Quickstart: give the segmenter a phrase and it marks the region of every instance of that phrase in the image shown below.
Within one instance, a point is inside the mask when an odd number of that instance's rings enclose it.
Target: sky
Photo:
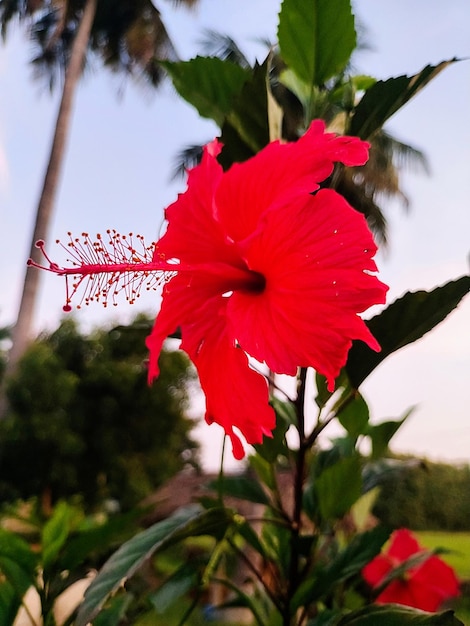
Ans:
[[[112,227],[121,232],[139,232],[152,242],[163,227],[163,210],[185,187],[184,181],[170,181],[176,152],[188,144],[204,143],[218,134],[214,123],[202,119],[166,85],[156,94],[97,67],[87,73],[79,88],[56,209],[48,240],[64,239],[67,232],[103,232]],[[408,213],[398,203],[385,204],[390,228],[390,249],[378,255],[381,279],[390,286],[389,303],[405,292],[432,288],[468,272],[470,245],[470,129],[467,106],[470,101],[470,60],[462,60],[446,69],[389,121],[386,127],[394,136],[424,151],[430,162],[431,176],[411,172],[403,175],[403,187],[411,202]],[[366,381],[361,389],[370,406],[373,421],[398,418],[414,405],[415,411],[394,439],[393,450],[425,455],[430,459],[470,462],[470,412],[468,406],[468,386],[470,382],[470,296],[432,333],[388,358]],[[1,280],[0,325],[13,324],[19,302],[25,263],[28,255],[32,225],[58,106],[58,95],[51,95],[45,86],[32,80],[30,45],[20,28],[13,28],[0,52],[0,258]],[[470,3],[466,0],[450,0],[446,4],[436,0],[355,0],[354,11],[365,26],[370,48],[355,56],[356,71],[380,78],[416,73],[427,65],[453,58],[470,59]],[[279,3],[275,0],[202,0],[196,10],[174,9],[163,0],[158,5],[181,58],[186,59],[200,53],[203,30],[209,28],[231,35],[251,59],[263,60],[264,48],[258,43],[260,38],[275,40]],[[36,331],[54,329],[61,317],[65,290],[61,279],[45,274],[36,316]],[[149,298],[132,308],[124,304],[111,311],[92,306],[74,314],[85,331],[98,324],[125,323],[141,309],[155,314],[159,303]],[[202,425],[196,430],[203,444],[203,459],[208,470],[217,466],[222,437],[219,427]]]

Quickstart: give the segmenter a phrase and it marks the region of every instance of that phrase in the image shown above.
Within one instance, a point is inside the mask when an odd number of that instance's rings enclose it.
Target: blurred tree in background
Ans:
[[[197,446],[189,434],[194,423],[186,416],[193,373],[185,356],[180,352],[163,352],[161,360],[162,375],[151,388],[147,384],[145,337],[152,322],[140,314],[131,325],[98,330],[88,335],[81,334],[73,319],[66,319],[53,334],[41,336],[28,350],[20,362],[17,373],[8,386],[10,409],[8,416],[0,425],[0,497],[5,500],[41,495],[45,508],[60,498],[82,493],[86,507],[90,507],[111,498],[117,500],[124,509],[131,507],[188,463],[197,465]]]
[[[407,527],[416,530],[470,531],[470,465],[460,466],[426,461],[401,473],[391,473],[382,482],[378,499],[372,511],[382,522],[394,528]]]

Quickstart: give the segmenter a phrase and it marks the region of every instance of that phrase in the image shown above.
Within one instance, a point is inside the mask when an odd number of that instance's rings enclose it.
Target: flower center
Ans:
[[[251,294],[257,295],[263,293],[266,287],[266,279],[264,275],[258,272],[249,269],[249,276],[246,283],[240,291]]]

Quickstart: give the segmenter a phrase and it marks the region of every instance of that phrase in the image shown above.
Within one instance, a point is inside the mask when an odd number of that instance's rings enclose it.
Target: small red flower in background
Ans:
[[[261,443],[264,435],[270,436],[275,424],[274,412],[268,404],[268,389],[266,379],[249,366],[247,355],[266,365],[275,373],[295,375],[298,367],[312,367],[327,377],[330,391],[334,389],[334,381],[345,362],[353,339],[361,339],[376,351],[380,347],[358,314],[375,304],[384,302],[387,288],[372,273],[378,270],[373,259],[376,247],[364,217],[351,208],[342,196],[330,189],[319,190],[319,183],[331,175],[335,161],[350,165],[363,165],[368,158],[368,144],[356,138],[326,134],[324,122],[316,121],[296,143],[273,142],[244,163],[233,165],[225,174],[216,158],[220,148],[216,141],[205,148],[201,164],[189,171],[188,188],[166,211],[167,232],[156,245],[153,261],[177,259],[176,274],[164,287],[162,306],[148,343],[150,351],[150,380],[158,375],[158,358],[164,338],[180,327],[183,347],[195,364],[206,399],[206,421],[219,423],[231,439],[234,456],[242,459],[244,450],[236,429],[251,443]]]
[[[385,554],[377,555],[362,571],[363,577],[369,585],[376,588],[381,586],[387,577],[396,568],[402,565],[411,557],[416,557],[416,563],[410,563],[410,568],[401,576],[391,581],[376,598],[376,602],[381,604],[394,603],[408,606],[430,612],[436,612],[445,600],[459,595],[459,584],[453,569],[437,556],[433,555],[426,556],[426,552],[418,543],[410,531],[406,529],[401,529],[393,532],[390,545]],[[419,558],[420,553],[423,558]]]

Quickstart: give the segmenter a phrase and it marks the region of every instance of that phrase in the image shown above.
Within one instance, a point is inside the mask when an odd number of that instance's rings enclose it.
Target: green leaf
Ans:
[[[76,621],[76,626],[84,626],[94,619],[108,597],[112,593],[141,566],[144,561],[156,552],[192,536],[223,534],[233,519],[232,513],[226,509],[212,509],[205,511],[198,505],[192,505],[179,510],[172,516],[150,527],[122,545],[105,564],[85,593],[85,599],[79,611]]]
[[[23,597],[29,587],[36,583],[36,573],[37,557],[31,550],[27,543],[13,533],[0,529],[0,578],[7,581],[9,583],[19,599]],[[9,595],[8,589],[4,588],[5,598]]]
[[[348,458],[344,458],[321,473],[314,484],[315,491],[317,495],[321,514],[324,519],[340,518],[345,514],[360,496],[362,488],[361,465],[358,456]]]
[[[11,559],[3,556],[0,560],[0,572],[3,579],[9,583],[19,599],[23,598],[30,586],[34,585],[36,581],[31,575],[31,573],[22,568],[18,563]]]
[[[382,457],[387,450],[391,439],[402,425],[412,413],[415,407],[411,407],[400,420],[391,420],[374,425],[370,425],[367,431],[372,443],[372,448],[371,459],[378,459]]]
[[[265,548],[257,534],[249,523],[245,520],[242,521],[236,520],[237,526],[237,531],[240,536],[252,547],[265,559],[267,559],[267,556]]]
[[[370,523],[372,510],[379,495],[380,491],[378,487],[375,487],[364,492],[358,500],[353,505],[350,512],[355,528],[359,531],[363,531]]]
[[[133,599],[132,594],[126,593],[112,598],[108,606],[103,610],[100,613],[93,621],[93,626],[115,626],[121,622],[121,620],[125,615],[126,611]]]
[[[0,528],[0,558],[8,558],[14,561],[26,571],[29,571],[33,576],[38,560],[36,554],[32,552],[30,547],[27,542],[17,535],[4,529]]]
[[[337,609],[327,609],[322,611],[316,617],[308,621],[307,626],[337,626],[338,621],[343,613]]]
[[[357,393],[352,401],[345,405],[343,409],[339,412],[338,417],[339,421],[351,437],[356,438],[360,435],[365,433],[369,422],[369,409],[367,404],[361,394]]]
[[[246,160],[255,154],[270,142],[270,134],[268,112],[267,79],[267,60],[262,64],[254,67],[251,79],[245,82],[240,93],[235,99],[233,106],[227,116],[222,128],[221,141],[224,145],[218,160],[226,169],[234,163]]]
[[[254,470],[261,481],[266,487],[272,491],[276,488],[275,473],[272,461],[269,461],[264,458],[259,453],[250,455],[248,459],[250,467]]]
[[[266,553],[271,561],[273,561],[280,570],[283,577],[289,577],[291,546],[292,536],[289,528],[278,523],[266,520],[262,527],[261,537]]]
[[[193,563],[189,562],[180,567],[175,573],[160,586],[158,590],[150,594],[148,598],[158,614],[162,614],[167,610],[178,600],[197,585],[198,581],[198,573]]]
[[[323,408],[331,397],[333,393],[327,389],[327,380],[325,376],[316,372],[315,374],[317,393],[315,400],[316,403],[319,408]],[[335,384],[335,388],[341,384],[336,381]]]
[[[444,320],[470,290],[470,276],[465,276],[429,291],[408,292],[366,323],[370,330],[381,346],[381,352],[374,352],[363,342],[355,341],[349,352],[346,366],[346,370],[353,387],[358,388],[363,381],[387,356],[420,338]]]
[[[317,479],[326,469],[331,467],[338,463],[341,459],[345,457],[343,453],[343,449],[341,444],[338,445],[338,440],[336,440],[333,445],[329,448],[318,450],[312,458],[312,462],[310,464],[310,481],[314,483]]]
[[[273,398],[270,402],[276,413],[276,426],[272,433],[272,437],[265,437],[262,444],[253,445],[258,454],[269,463],[274,463],[280,455],[288,457],[288,449],[286,439],[286,433],[292,423],[295,423],[296,418],[295,409],[292,403],[282,401],[277,398]]]
[[[289,69],[282,70],[279,77],[281,83],[290,91],[295,95],[302,105],[304,112],[307,112],[312,109],[311,104],[313,99],[316,99],[318,90],[308,83],[300,79],[294,71],[288,68]]]
[[[18,611],[21,605],[21,597],[19,597],[12,586],[8,581],[0,582],[0,626],[11,626],[14,622]]]
[[[304,81],[310,85],[320,86],[329,78],[341,72],[345,67],[356,45],[356,36],[353,17],[349,0],[284,0],[279,16],[278,37],[282,60]]]
[[[72,511],[68,505],[64,502],[60,502],[55,508],[51,517],[42,529],[42,560],[45,569],[49,568],[57,556],[62,547],[66,541],[70,531],[70,523]]]
[[[318,567],[315,572],[304,581],[294,596],[293,603],[294,608],[307,605],[318,600],[336,586],[340,586],[344,581],[358,574],[367,563],[380,553],[383,546],[390,536],[390,531],[381,526],[377,526],[371,530],[355,535],[351,542],[325,567]]]
[[[367,75],[357,75],[350,77],[350,79],[356,91],[362,91],[370,89],[377,81],[377,79],[371,76]]]
[[[235,476],[223,476],[209,483],[209,488],[218,492],[222,492],[226,496],[236,498],[266,505],[270,503],[265,491],[255,477]]]
[[[251,612],[258,626],[267,626],[265,621],[261,615],[264,613],[262,604],[255,594],[249,593],[251,594],[246,593],[240,589],[240,586],[235,584],[228,580],[225,579],[218,581],[227,587],[235,594],[235,598],[222,604],[217,608],[225,609],[223,608],[241,607],[248,608]]]
[[[390,530],[381,525],[354,536],[350,544],[341,552],[327,569],[327,573],[331,578],[334,574],[338,580],[345,580],[360,573],[363,567],[380,553],[384,545],[390,536]]]
[[[271,406],[273,407],[276,413],[276,417],[278,418],[288,426],[297,424],[297,416],[295,407],[293,402],[287,401],[283,401],[276,397],[272,397],[270,401]]]
[[[453,59],[442,62],[435,66],[429,65],[416,75],[410,76],[405,75],[388,79],[384,81],[378,81],[369,88],[355,109],[351,122],[348,133],[366,139],[370,137],[377,129],[381,128],[386,121],[445,68],[459,59]]]
[[[162,62],[163,67],[170,75],[174,85],[180,96],[195,107],[201,116],[212,119],[221,127],[226,116],[232,108],[235,96],[240,93],[243,85],[250,75],[249,71],[230,61],[224,61],[215,57],[197,57],[189,61],[183,62]]]
[[[337,626],[377,626],[378,623],[381,626],[464,626],[462,622],[456,618],[453,611],[449,610],[439,614],[422,612],[417,610],[402,606],[394,605],[370,605],[351,613],[342,618]]]
[[[377,526],[372,529],[359,534],[355,535],[350,544],[341,552],[328,569],[331,576],[334,571],[335,575],[338,579],[344,580],[361,572],[364,566],[380,553],[383,546],[390,537],[390,530],[382,526]]]
[[[59,564],[61,569],[73,570],[83,562],[85,557],[93,556],[108,551],[114,542],[120,541],[121,543],[137,531],[137,520],[143,515],[140,510],[136,509],[126,514],[113,516],[103,524],[82,531],[78,534],[71,536],[64,547],[60,557]]]

